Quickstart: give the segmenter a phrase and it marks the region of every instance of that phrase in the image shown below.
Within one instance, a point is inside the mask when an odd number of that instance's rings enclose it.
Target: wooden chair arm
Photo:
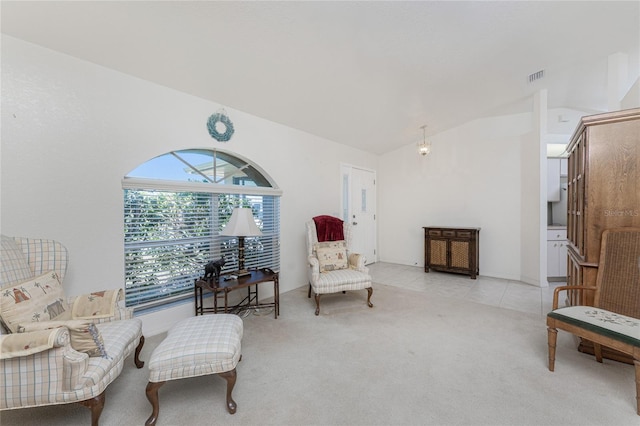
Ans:
[[[554,290],[552,310],[558,309],[558,300],[560,292],[569,290],[588,291],[595,291],[597,287],[587,286],[582,286],[569,285],[565,286],[560,286],[555,288]]]

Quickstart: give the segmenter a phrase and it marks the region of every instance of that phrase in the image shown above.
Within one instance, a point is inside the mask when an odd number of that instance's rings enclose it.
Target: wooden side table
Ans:
[[[233,279],[228,279],[232,274],[222,274],[217,282],[214,278],[200,278],[195,280],[194,285],[194,291],[195,315],[203,315],[206,313],[216,313],[220,312],[229,313],[243,309],[274,308],[274,316],[277,320],[279,313],[279,273],[267,268],[256,270],[251,270],[249,275],[244,276]],[[260,303],[258,296],[258,288],[260,283],[273,282],[274,288],[274,302]],[[238,304],[231,306],[228,305],[228,295],[231,291],[247,288],[247,294]],[[203,295],[204,289],[213,293],[213,307],[205,308],[203,304]],[[218,297],[223,297],[224,301],[224,306],[218,307]]]

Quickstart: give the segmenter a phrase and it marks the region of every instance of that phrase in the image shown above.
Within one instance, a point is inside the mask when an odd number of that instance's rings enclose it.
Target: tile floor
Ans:
[[[531,313],[538,314],[544,317],[551,309],[554,288],[565,283],[559,282],[545,288],[541,288],[518,281],[483,276],[479,276],[474,280],[465,275],[454,274],[431,271],[425,274],[423,267],[410,266],[381,262],[368,265],[374,283],[398,286],[432,293],[445,297],[455,297],[478,303]]]

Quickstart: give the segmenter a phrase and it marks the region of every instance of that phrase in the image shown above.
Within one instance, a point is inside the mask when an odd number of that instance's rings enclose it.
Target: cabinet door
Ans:
[[[550,277],[564,276],[566,268],[559,274],[559,249],[558,247],[559,241],[547,241],[547,276]],[[565,263],[566,266],[566,260]]]
[[[566,241],[562,240],[549,240],[547,243],[547,277],[565,277],[567,274],[567,250]]]
[[[556,202],[560,201],[560,159],[554,158],[550,159],[547,159],[547,169],[548,173],[547,180],[547,201],[552,202]]]
[[[429,243],[430,245],[430,265],[435,266],[447,267],[447,240],[439,239],[434,239],[432,238]]]
[[[557,255],[558,263],[558,276],[562,277],[567,275],[567,264],[568,266],[567,259],[568,254],[567,251],[567,245],[565,241],[560,241],[558,248],[558,257]]]
[[[563,158],[561,159],[560,160],[560,175],[561,177],[565,176],[564,177],[568,176],[568,160],[567,158]]]
[[[455,268],[466,269],[470,269],[469,250],[469,241],[450,240],[451,253],[450,262],[450,267]]]

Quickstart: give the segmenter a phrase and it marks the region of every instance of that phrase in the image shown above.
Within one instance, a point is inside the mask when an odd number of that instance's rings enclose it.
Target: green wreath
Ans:
[[[234,132],[234,128],[233,124],[228,117],[225,112],[218,112],[210,116],[207,122],[207,127],[210,135],[216,140],[221,142],[225,142],[230,140]],[[216,128],[216,123],[222,123],[225,127],[225,132],[223,133],[218,132]]]

